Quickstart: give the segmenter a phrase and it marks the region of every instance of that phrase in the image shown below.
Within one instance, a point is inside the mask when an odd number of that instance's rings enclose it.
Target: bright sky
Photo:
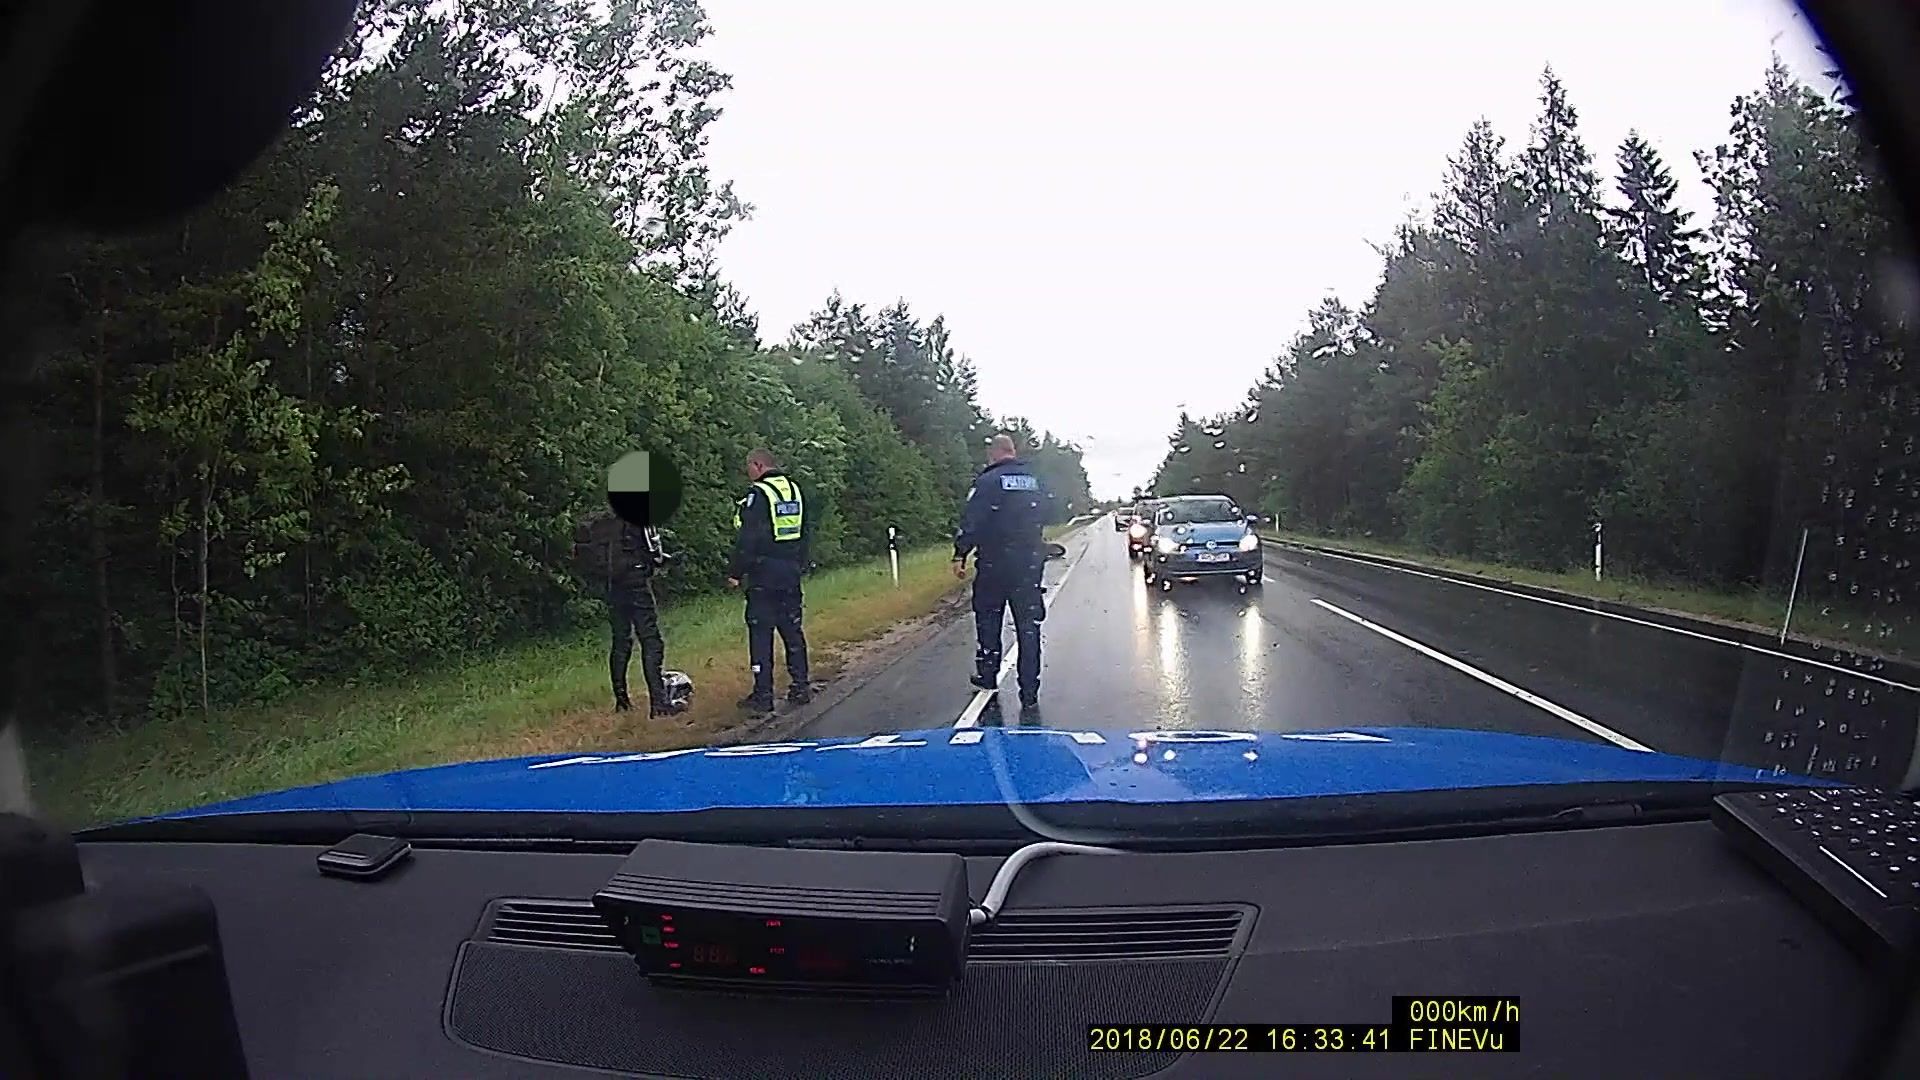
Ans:
[[[721,247],[722,268],[759,311],[763,336],[778,341],[834,289],[874,307],[904,297],[923,318],[945,313],[959,349],[978,364],[983,406],[1081,441],[1097,496],[1119,496],[1149,477],[1183,406],[1198,415],[1233,407],[1325,294],[1364,304],[1381,268],[1373,250],[1410,211],[1424,208],[1471,122],[1486,115],[1513,148],[1526,142],[1542,65],[1551,64],[1568,88],[1589,147],[1610,177],[1613,149],[1635,127],[1667,157],[1691,206],[1710,210],[1691,155],[1724,139],[1731,99],[1759,86],[1773,50],[1816,85],[1825,66],[1804,20],[1783,0],[1488,0],[1309,3],[1292,0],[1197,0],[1190,5],[1124,0],[807,0],[704,0],[716,32],[703,52],[736,80],[711,137],[711,161],[757,210]]]

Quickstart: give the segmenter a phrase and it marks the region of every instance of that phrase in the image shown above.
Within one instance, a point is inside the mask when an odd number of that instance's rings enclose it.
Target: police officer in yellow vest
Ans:
[[[739,502],[735,517],[737,535],[728,571],[729,587],[745,586],[745,612],[754,682],[752,691],[737,704],[746,711],[763,714],[773,711],[773,635],[777,631],[784,647],[790,683],[787,701],[802,705],[810,700],[807,648],[802,628],[801,576],[807,565],[814,522],[798,485],[781,471],[772,452],[758,448],[747,456],[746,471],[751,487]]]

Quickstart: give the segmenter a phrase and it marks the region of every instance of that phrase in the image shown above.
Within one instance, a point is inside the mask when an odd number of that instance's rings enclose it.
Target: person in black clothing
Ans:
[[[746,711],[763,714],[773,711],[773,635],[777,631],[783,644],[790,683],[787,701],[802,705],[811,700],[807,648],[802,627],[801,577],[807,565],[815,515],[807,512],[799,485],[783,473],[771,451],[756,448],[747,458],[746,470],[751,486],[739,503],[736,515],[737,536],[727,574],[729,587],[745,586],[745,612],[754,689],[737,704]]]
[[[632,706],[627,686],[627,674],[634,641],[639,641],[642,667],[648,690],[650,717],[672,715],[686,710],[687,702],[670,697],[663,683],[664,643],[659,627],[657,605],[651,586],[652,572],[667,560],[658,532],[622,521],[604,524],[615,531],[606,544],[606,594],[612,631],[609,666],[616,711],[628,711]]]
[[[1043,529],[1050,516],[1053,497],[1044,484],[1018,457],[1012,437],[1001,434],[989,444],[990,463],[981,471],[968,495],[955,540],[953,567],[956,577],[964,577],[967,557],[972,553],[977,568],[972,594],[977,639],[975,687],[996,690],[1002,658],[1002,630],[1005,612],[1011,609],[1016,634],[1019,699],[1024,708],[1037,706],[1040,666],[1040,625],[1046,615],[1041,584],[1045,558]]]

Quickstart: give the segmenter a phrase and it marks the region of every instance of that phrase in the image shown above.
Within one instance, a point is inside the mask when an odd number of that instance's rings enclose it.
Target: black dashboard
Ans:
[[[1866,966],[1704,820],[1437,840],[1039,860],[1023,871],[999,920],[973,937],[961,986],[944,999],[860,999],[720,993],[651,987],[586,903],[622,862],[621,854],[417,847],[412,862],[378,882],[321,877],[314,867],[320,847],[178,842],[83,842],[80,853],[91,884],[138,880],[193,884],[213,897],[247,1056],[254,1075],[275,1077],[556,1076],[588,1072],[689,1077],[1249,1076],[1835,1077],[1881,1004]],[[1386,1024],[1393,995],[1503,995],[1520,999],[1520,1050],[1506,1054],[1090,1051],[1090,1024]],[[970,890],[979,899],[1001,859],[969,857]]]

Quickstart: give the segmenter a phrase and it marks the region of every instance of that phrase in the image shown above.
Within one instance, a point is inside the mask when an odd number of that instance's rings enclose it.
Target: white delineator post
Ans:
[[[897,528],[893,526],[888,526],[888,550],[894,586],[898,589],[900,580],[899,571],[899,563],[897,543]]]
[[[1798,584],[1801,578],[1810,527],[1804,526],[1788,601],[1778,642],[1783,645],[1787,640],[1791,619],[1797,596]]]
[[[1593,567],[1596,582],[1602,580],[1602,523],[1597,521],[1593,524],[1594,544]]]

